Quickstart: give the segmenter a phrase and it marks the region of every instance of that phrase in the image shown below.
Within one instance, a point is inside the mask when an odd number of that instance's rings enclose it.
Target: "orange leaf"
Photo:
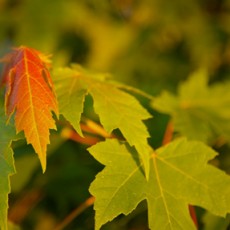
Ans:
[[[12,53],[9,54],[2,59],[6,63],[5,70],[2,81],[6,83],[5,106],[6,113],[9,120],[15,110],[15,124],[17,132],[24,131],[27,143],[31,143],[35,151],[38,155],[40,159],[43,171],[44,172],[46,168],[46,156],[47,144],[49,144],[49,129],[57,129],[51,111],[53,111],[58,115],[58,110],[56,98],[53,89],[53,84],[47,67],[48,63],[48,59],[41,53],[33,49],[21,46],[21,47],[14,49]]]

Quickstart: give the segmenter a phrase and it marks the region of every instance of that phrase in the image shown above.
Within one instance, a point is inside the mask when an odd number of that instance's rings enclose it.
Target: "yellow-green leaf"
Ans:
[[[217,215],[223,216],[230,211],[230,177],[223,172],[212,166],[207,163],[210,159],[216,156],[216,152],[201,142],[191,141],[190,142],[185,139],[179,139],[166,146],[159,149],[156,152],[152,151],[150,159],[150,176],[148,182],[145,178],[141,169],[141,163],[139,162],[137,152],[132,148],[115,140],[108,140],[89,148],[90,153],[106,167],[96,177],[95,181],[91,184],[90,191],[95,198],[96,222],[96,230],[100,229],[102,225],[113,219],[121,213],[127,214],[136,208],[139,202],[146,199],[148,206],[148,212],[149,226],[151,230],[180,230],[195,230],[196,228],[189,214],[188,205],[190,204],[202,207]]]
[[[230,127],[229,123],[230,113],[230,82],[214,84],[209,86],[207,73],[203,70],[199,70],[190,76],[188,80],[180,85],[178,91],[178,95],[176,96],[168,92],[164,92],[157,98],[153,100],[152,105],[157,111],[168,114],[172,117],[175,130],[190,139],[199,140],[205,142],[209,142],[221,137],[230,142]]]
[[[105,75],[93,74],[85,70],[79,66],[75,66],[71,69],[69,68],[54,70],[54,82],[59,103],[60,113],[68,120],[69,120],[76,130],[81,134],[79,123],[81,118],[81,114],[83,110],[83,104],[85,95],[89,93],[93,97],[95,111],[99,116],[101,123],[107,132],[110,133],[115,129],[119,128],[125,138],[130,145],[135,147],[137,150],[143,163],[147,178],[148,177],[149,171],[149,148],[147,143],[147,139],[149,136],[147,129],[142,120],[149,119],[150,115],[133,96],[119,89],[117,85],[107,81]]]
[[[0,229],[3,230],[7,230],[7,221],[8,199],[8,195],[10,192],[10,183],[9,178],[15,171],[14,165],[13,154],[12,150],[10,147],[12,140],[15,139],[15,131],[14,127],[10,124],[6,126],[5,121],[6,123],[6,117],[4,113],[4,108],[2,103],[0,103]]]

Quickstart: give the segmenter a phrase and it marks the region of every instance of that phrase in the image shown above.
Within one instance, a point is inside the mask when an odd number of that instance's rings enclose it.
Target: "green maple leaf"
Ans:
[[[151,117],[149,113],[145,110],[135,98],[129,94],[119,89],[118,85],[106,81],[105,75],[96,75],[88,72],[79,66],[74,65],[72,69],[68,68],[55,70],[53,77],[59,104],[60,113],[71,123],[78,133],[82,135],[79,123],[80,123],[81,115],[83,111],[83,105],[85,97],[88,93],[91,95],[94,101],[94,105],[95,111],[98,115],[103,126],[108,133],[111,133],[114,129],[119,128],[128,143],[136,148],[143,162],[146,175],[148,178],[149,170],[149,164],[148,160],[149,156],[149,148],[147,143],[147,139],[149,136],[147,129],[143,122],[143,120]]]
[[[188,80],[180,85],[178,91],[178,97],[168,92],[164,92],[157,98],[153,101],[152,106],[157,110],[163,113],[166,113],[172,116],[175,131],[177,131],[190,139],[199,140],[205,142],[209,142],[214,140],[218,137],[223,137],[229,141],[230,141],[230,127],[229,123],[230,111],[230,82],[225,83],[210,85],[209,87],[207,74],[204,70],[200,70],[192,75]]]
[[[4,107],[1,102],[0,105],[0,229],[2,230],[6,230],[7,228],[7,221],[8,199],[8,195],[10,192],[10,186],[9,177],[13,174],[15,173],[14,163],[13,156],[13,152],[11,148],[10,147],[12,140],[15,139],[16,133],[15,135],[15,130],[14,126],[10,125],[11,124],[6,125],[6,118],[4,112]]]
[[[88,94],[87,87],[81,79],[82,75],[81,72],[78,72],[73,70],[69,68],[65,68],[63,69],[59,69],[54,72],[53,79],[55,85],[55,89],[57,94],[60,114],[62,114],[73,126],[78,133],[82,136],[83,136],[80,126],[81,115],[83,111],[83,108],[85,97]]]
[[[113,219],[121,213],[126,214],[131,213],[142,200],[146,199],[148,206],[148,216],[150,229],[155,230],[161,229],[182,230],[195,230],[196,228],[191,219],[188,209],[189,204],[202,207],[217,215],[223,216],[230,211],[230,177],[223,172],[212,166],[206,163],[211,159],[216,156],[217,153],[203,143],[195,141],[188,141],[185,139],[179,139],[151,153],[150,162],[150,174],[148,182],[144,177],[138,157],[135,149],[130,147],[115,140],[107,140],[89,148],[89,152],[106,167],[96,177],[95,181],[91,184],[90,189],[91,194],[96,197],[94,209],[96,210],[96,230],[100,229],[102,225]]]

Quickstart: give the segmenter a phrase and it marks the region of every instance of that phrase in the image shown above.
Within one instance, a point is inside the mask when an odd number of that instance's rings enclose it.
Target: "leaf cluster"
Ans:
[[[208,86],[208,78],[202,70],[194,74],[184,83],[180,85],[177,97],[167,92],[152,100],[152,106],[159,111],[167,113],[172,117],[172,123],[175,130],[182,135],[188,137],[174,140],[172,133],[166,133],[172,139],[171,143],[154,150],[148,143],[149,134],[143,120],[150,118],[150,113],[130,94],[121,89],[125,85],[118,84],[102,74],[95,74],[76,65],[69,68],[57,68],[53,70],[53,84],[49,75],[48,66],[43,65],[43,55],[32,49],[25,47],[20,47],[5,59],[7,63],[5,72],[4,83],[6,81],[5,104],[6,113],[10,118],[15,111],[15,125],[17,132],[24,130],[27,143],[31,143],[44,168],[45,156],[46,152],[37,152],[36,143],[49,143],[49,139],[43,135],[43,131],[47,132],[55,126],[48,126],[49,119],[42,119],[35,113],[44,113],[49,109],[60,113],[73,127],[63,129],[64,136],[70,138],[73,133],[84,140],[83,126],[79,125],[83,122],[82,114],[84,110],[85,100],[88,94],[92,97],[94,109],[99,118],[100,125],[94,125],[94,130],[103,136],[105,140],[89,148],[89,152],[105,167],[96,177],[90,187],[89,192],[96,198],[94,208],[96,212],[95,219],[95,229],[99,230],[104,224],[122,214],[126,215],[132,212],[143,199],[147,201],[149,229],[195,229],[195,219],[190,216],[188,205],[199,206],[216,215],[224,217],[230,210],[230,177],[220,170],[207,163],[218,154],[205,144],[211,136],[213,140],[223,137],[227,139],[230,130],[220,121],[227,121],[229,97],[221,97],[221,93],[228,84],[217,84]],[[3,180],[1,203],[1,225],[3,229],[7,229],[6,215],[7,211],[7,195],[9,191],[9,176],[14,173],[14,166],[12,152],[10,146],[15,138],[12,125],[8,125],[3,122],[1,132],[7,134],[1,136],[1,167]],[[42,92],[50,96],[38,98],[43,107],[35,101]],[[194,128],[195,124],[206,128],[198,131]],[[34,121],[29,125],[32,132],[28,133],[28,120]],[[116,129],[120,129],[120,135],[113,133]],[[29,101],[29,105],[23,102],[21,98]],[[59,110],[54,103],[56,99],[56,94]],[[5,114],[2,110],[1,115],[4,121]],[[195,139],[199,141],[191,141],[186,139]],[[127,86],[127,90],[133,89]]]
[[[0,56],[7,54],[2,60],[6,66],[1,65],[2,74],[0,80],[5,86],[1,88],[0,109],[0,229],[77,229],[134,230],[145,229],[184,229],[225,230],[229,228],[230,167],[229,142],[230,138],[229,51],[229,1],[205,1],[195,0],[166,2],[161,0],[89,1],[58,0],[54,1],[40,0],[27,1],[1,0],[0,5]],[[42,174],[37,155],[40,161],[45,174]],[[10,51],[8,47],[19,47]],[[42,53],[52,54],[52,65],[50,56]]]

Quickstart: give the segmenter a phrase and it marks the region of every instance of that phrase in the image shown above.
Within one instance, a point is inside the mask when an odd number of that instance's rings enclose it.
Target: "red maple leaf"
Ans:
[[[53,110],[58,116],[58,109],[56,97],[53,88],[53,84],[48,68],[49,62],[46,56],[34,49],[22,46],[14,49],[13,52],[5,56],[2,61],[6,63],[2,81],[6,84],[5,101],[5,110],[9,119],[15,111],[15,124],[17,132],[24,131],[27,143],[31,143],[35,151],[38,155],[44,172],[46,168],[46,156],[47,144],[49,144],[49,139],[50,129],[57,129],[52,114]]]

